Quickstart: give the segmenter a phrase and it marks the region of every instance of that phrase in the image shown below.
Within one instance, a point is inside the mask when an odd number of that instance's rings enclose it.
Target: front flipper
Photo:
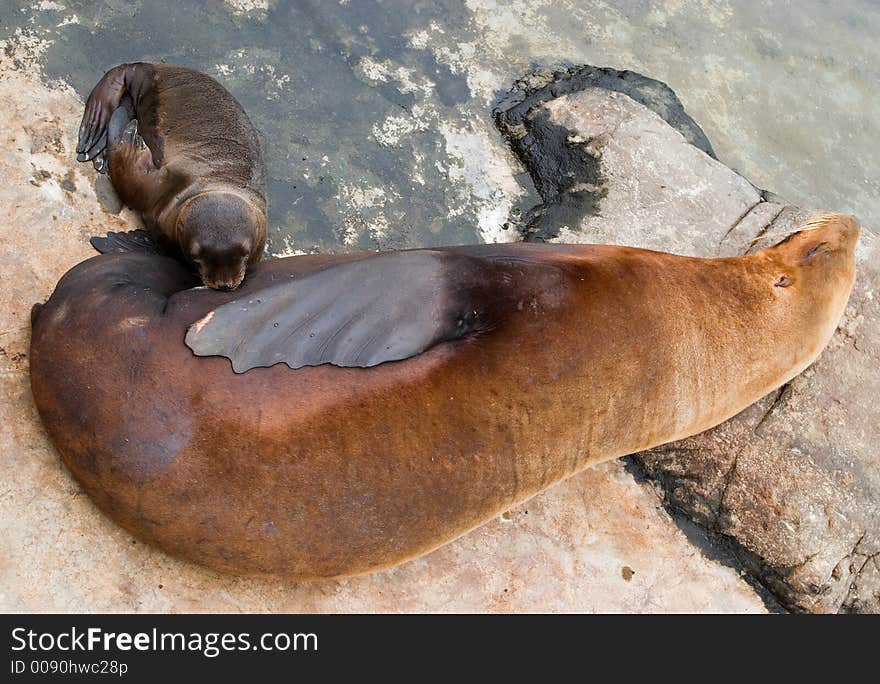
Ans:
[[[427,250],[391,253],[340,264],[246,295],[214,310],[188,328],[186,343],[197,356],[225,356],[231,360],[234,372],[241,373],[256,367],[269,367],[282,361],[292,368],[330,364],[346,367],[368,367],[415,356],[438,344],[488,329],[492,325],[485,313],[480,313],[470,300],[470,293],[457,287],[459,267],[471,268],[475,259]]]
[[[112,148],[111,120],[118,115],[118,109],[128,101],[128,119],[133,118],[136,114],[135,101],[149,89],[154,70],[152,65],[145,63],[121,64],[109,70],[96,85],[88,96],[79,131],[77,147],[77,160],[82,162],[89,161],[102,156],[105,150]],[[128,122],[122,120],[122,127]]]
[[[79,131],[77,149],[77,160],[82,162],[91,160],[100,155],[106,147],[107,141],[107,129],[113,115],[119,106],[128,88],[126,81],[126,65],[120,65],[108,71],[96,85],[88,96]]]
[[[92,236],[89,241],[93,248],[101,254],[129,252],[136,252],[158,254],[163,254],[156,244],[146,231],[138,229],[133,231],[123,232],[109,232],[104,236]]]

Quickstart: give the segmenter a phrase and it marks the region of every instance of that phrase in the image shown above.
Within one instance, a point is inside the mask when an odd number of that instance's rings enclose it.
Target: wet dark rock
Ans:
[[[553,121],[549,111],[542,105],[570,94],[596,89],[623,94],[654,112],[692,144],[714,159],[715,154],[705,134],[685,111],[677,96],[666,84],[630,71],[585,66],[547,74],[535,74],[520,80],[495,108],[496,124],[510,144],[512,149],[529,171],[543,203],[534,207],[524,215],[523,238],[532,241],[544,241],[558,236],[560,228],[587,214],[596,214],[606,191],[606,181],[601,171],[599,153],[588,144],[572,144],[569,129]]]

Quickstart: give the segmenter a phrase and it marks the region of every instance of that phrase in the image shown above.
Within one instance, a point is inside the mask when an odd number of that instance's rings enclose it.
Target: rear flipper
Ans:
[[[122,100],[107,125],[107,131],[99,144],[101,150],[92,159],[92,164],[97,172],[106,174],[110,172],[110,158],[117,147],[121,144],[131,144],[136,139],[139,149],[146,146],[141,137],[137,133],[137,120],[135,116],[134,105],[127,94]],[[132,125],[134,126],[132,135]]]
[[[123,232],[109,232],[104,236],[94,236],[90,238],[90,243],[100,254],[132,252],[149,253],[159,255],[164,253],[145,230],[138,229],[133,231]]]
[[[121,143],[125,142],[132,143],[132,137],[129,132],[130,126],[133,122],[135,135],[137,131],[137,121],[133,103],[131,97],[127,94],[122,97],[119,105],[113,113],[107,126],[106,131],[95,146],[96,149],[100,148],[99,152],[95,153],[91,160],[95,169],[99,172],[105,174],[109,173],[109,158],[116,147]],[[79,160],[84,161],[82,153]],[[138,136],[142,143],[142,139]]]

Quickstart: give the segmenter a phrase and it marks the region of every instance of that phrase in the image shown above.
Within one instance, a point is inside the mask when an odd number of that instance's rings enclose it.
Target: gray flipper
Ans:
[[[119,105],[113,113],[108,124],[106,133],[107,137],[107,145],[112,149],[120,140],[131,122],[137,119],[132,99],[126,94],[121,100]]]
[[[293,368],[331,364],[346,367],[367,367],[414,356],[441,342],[460,338],[488,327],[488,321],[455,284],[460,267],[475,260],[430,250],[388,253],[335,265],[250,294],[217,308],[189,327],[185,342],[197,356],[225,356],[231,360],[235,372],[241,373],[255,367],[267,367],[282,362]]]
[[[128,252],[142,252],[158,254],[162,252],[146,231],[138,229],[133,231],[123,232],[109,232],[104,236],[94,236],[89,239],[90,243],[95,250],[102,254]]]

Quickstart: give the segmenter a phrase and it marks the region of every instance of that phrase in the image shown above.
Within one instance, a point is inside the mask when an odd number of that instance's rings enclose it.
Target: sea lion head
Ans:
[[[247,267],[261,258],[265,245],[265,226],[261,215],[249,200],[235,193],[219,191],[208,191],[190,198],[181,206],[176,223],[177,241],[184,255],[197,269],[204,284],[212,289],[231,290],[237,288],[244,278]]]
[[[804,224],[776,244],[761,251],[769,262],[768,285],[779,300],[794,316],[805,333],[811,329],[824,331],[820,338],[831,337],[848,299],[855,277],[855,249],[860,233],[858,224],[852,215],[826,214]]]

